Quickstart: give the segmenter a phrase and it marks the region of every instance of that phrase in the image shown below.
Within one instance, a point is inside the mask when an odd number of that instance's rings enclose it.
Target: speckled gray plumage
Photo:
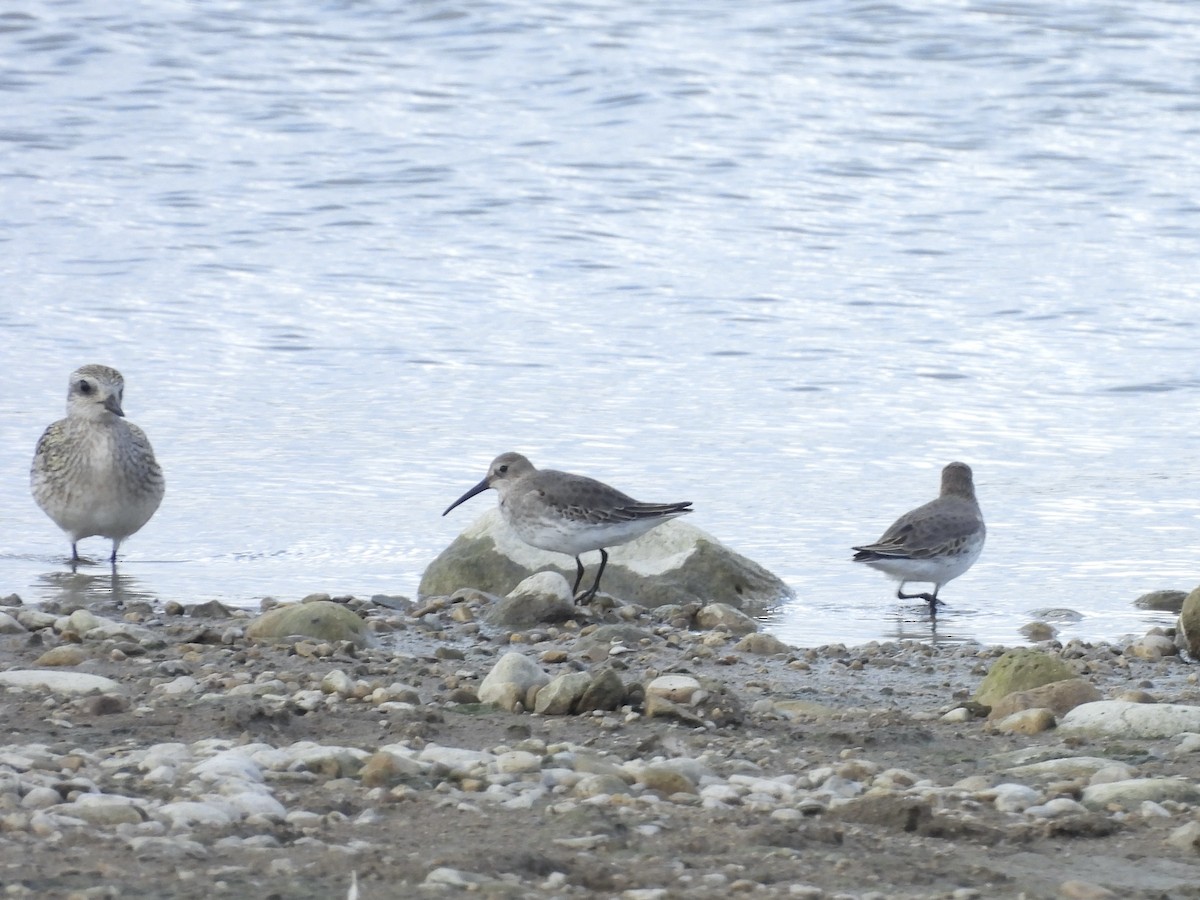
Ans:
[[[69,384],[66,417],[49,426],[38,441],[31,469],[31,490],[36,503],[71,538],[73,558],[78,559],[77,542],[88,536],[103,536],[113,541],[111,560],[115,562],[119,544],[146,524],[160,505],[165,489],[164,478],[149,441],[141,429],[124,418],[123,399],[124,380],[117,370],[102,365],[86,365],[72,373]]]
[[[895,521],[875,543],[855,547],[854,561],[864,563],[901,581],[897,596],[902,599],[919,598],[927,600],[932,611],[938,602],[937,595],[942,585],[966,572],[980,556],[986,537],[986,527],[977,501],[970,466],[954,461],[943,468],[941,493],[938,498],[907,513]],[[907,581],[927,582],[935,585],[933,593],[905,594],[903,588]]]
[[[578,590],[583,574],[580,553],[597,549],[601,554],[601,565],[593,585],[579,600],[588,600],[595,596],[607,559],[606,548],[633,540],[670,519],[691,512],[689,501],[663,504],[641,502],[604,483],[584,476],[553,470],[539,470],[522,454],[508,452],[494,459],[484,479],[447,508],[444,515],[466,500],[490,488],[496,489],[500,497],[500,513],[521,540],[540,549],[567,554],[576,557],[577,575],[574,590]]]

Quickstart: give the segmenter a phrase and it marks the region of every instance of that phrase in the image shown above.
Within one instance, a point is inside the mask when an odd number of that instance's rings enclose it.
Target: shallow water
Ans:
[[[263,595],[413,593],[425,564],[493,499],[487,494],[442,519],[439,514],[505,449],[523,450],[536,464],[590,473],[646,500],[694,500],[693,522],[780,574],[797,592],[769,627],[798,645],[929,634],[921,604],[899,604],[887,578],[848,561],[850,545],[873,539],[900,513],[935,496],[940,466],[954,458],[972,464],[990,533],[981,562],[944,590],[939,637],[1011,642],[1036,610],[1065,607],[1083,614],[1063,635],[1112,639],[1164,620],[1130,606],[1147,589],[1194,586],[1200,504],[1196,463],[1198,142],[1194,41],[1200,10],[1177,3],[929,3],[598,4],[412,3],[397,11],[369,4],[126,4],[109,11],[67,0],[0,16],[0,261],[7,291],[0,313],[5,359],[0,428],[0,589],[36,602],[80,587],[65,574],[66,542],[28,497],[27,466],[39,432],[62,411],[68,372],[85,361],[112,364],[126,375],[126,412],[149,433],[167,473],[168,497],[153,522],[127,543],[118,588],[155,598],[256,604]],[[91,591],[113,590],[105,566],[94,566]],[[108,543],[94,539],[82,548],[100,558]]]

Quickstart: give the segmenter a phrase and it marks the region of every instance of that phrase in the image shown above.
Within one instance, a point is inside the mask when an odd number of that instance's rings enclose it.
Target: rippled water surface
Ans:
[[[976,568],[943,590],[942,636],[1011,642],[1037,609],[1068,608],[1083,615],[1063,635],[1113,639],[1159,620],[1130,606],[1144,590],[1196,585],[1200,506],[1197,442],[1200,199],[1200,7],[1181,2],[642,3],[98,3],[32,1],[0,15],[0,336],[4,349],[0,428],[0,590],[33,601],[114,587],[103,565],[68,576],[65,539],[28,498],[27,467],[40,430],[62,414],[68,372],[84,362],[110,363],[126,375],[125,411],[150,434],[168,477],[168,498],[151,524],[127,543],[118,589],[155,598],[255,606],[263,595],[414,593],[423,568],[494,496],[439,516],[501,450],[522,450],[539,465],[589,473],[646,500],[693,499],[696,524],[781,575],[797,593],[769,627],[797,645],[929,634],[921,605],[898,603],[885,577],[847,562],[849,545],[876,538],[896,515],[935,496],[940,466],[954,458],[973,465],[990,539]],[[100,558],[108,542],[92,538],[82,548]]]

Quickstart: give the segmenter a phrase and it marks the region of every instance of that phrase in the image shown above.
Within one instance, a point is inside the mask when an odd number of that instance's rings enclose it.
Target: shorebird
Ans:
[[[963,462],[953,462],[943,467],[941,492],[938,498],[903,515],[891,525],[877,542],[855,547],[854,561],[864,563],[887,574],[900,582],[897,594],[898,599],[922,599],[928,601],[931,615],[936,615],[938,592],[943,585],[966,572],[979,557],[985,542],[986,528],[975,494],[971,468]],[[934,584],[933,593],[904,594],[904,585],[910,581]]]
[[[590,550],[600,550],[601,562],[594,584],[575,601],[583,604],[595,597],[608,559],[606,548],[631,541],[670,519],[691,512],[691,501],[659,504],[639,502],[605,483],[583,476],[554,470],[538,470],[525,456],[509,451],[493,460],[484,479],[449,506],[443,516],[465,501],[490,488],[497,490],[501,515],[522,541],[534,547],[575,557],[578,572],[571,594],[578,592],[585,570],[579,555]]]
[[[90,536],[102,536],[113,540],[110,561],[115,565],[119,543],[143,527],[160,505],[165,488],[162,472],[149,442],[142,430],[125,419],[122,404],[124,381],[119,371],[103,365],[85,365],[70,375],[66,417],[49,425],[38,442],[31,468],[31,490],[36,503],[67,534],[72,543],[72,562],[79,560],[77,541]]]

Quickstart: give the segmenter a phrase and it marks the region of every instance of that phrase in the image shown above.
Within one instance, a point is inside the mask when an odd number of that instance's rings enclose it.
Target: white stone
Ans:
[[[477,694],[480,702],[498,705],[502,708],[512,710],[517,702],[523,702],[530,688],[547,684],[551,679],[539,666],[527,657],[517,652],[508,652],[498,661],[480,684]]]
[[[335,770],[340,774],[345,774],[350,770],[356,769],[370,757],[370,753],[359,748],[317,744],[313,742],[304,741],[293,744],[289,749],[294,764],[298,764],[310,770]]]
[[[139,770],[150,771],[164,765],[175,767],[191,760],[192,756],[190,748],[182,743],[162,743],[151,746],[147,749],[138,765]]]
[[[324,820],[320,814],[304,810],[296,810],[286,814],[285,821],[293,827],[302,830],[311,830],[319,828]]]
[[[119,683],[106,677],[80,672],[53,670],[8,670],[0,673],[0,687],[12,687],[30,689],[42,689],[60,693],[83,694],[94,692],[111,693],[119,692],[121,688]]]
[[[657,761],[653,764],[654,768],[679,773],[685,777],[694,784],[699,784],[703,778],[711,774],[711,770],[699,759],[680,756]],[[638,771],[647,767],[643,765],[640,766],[632,762],[624,767],[628,771],[632,771],[635,777]]]
[[[1195,752],[1200,752],[1200,733],[1185,733],[1178,736],[1179,740],[1179,744],[1173,752],[1177,755],[1184,755]]]
[[[257,791],[244,791],[237,793],[222,795],[230,807],[243,817],[261,816],[271,820],[283,820],[287,814],[286,808],[276,799],[268,793]]]
[[[574,602],[569,583],[560,573],[552,571],[541,571],[527,577],[520,582],[506,595],[509,599],[518,600],[525,597],[544,597],[570,604]]]
[[[16,614],[17,621],[28,630],[34,631],[53,627],[58,618],[54,615],[37,609],[27,608],[22,608]]]
[[[1134,772],[1132,767],[1101,757],[1063,757],[1007,768],[1006,774],[1026,779],[1059,779],[1089,777],[1102,770],[1119,766],[1126,770],[1123,779],[1133,778]]]
[[[447,867],[439,867],[432,870],[426,877],[423,885],[451,887],[465,889],[485,883],[488,879],[484,876]]]
[[[770,818],[777,821],[788,823],[795,823],[800,821],[804,818],[804,814],[798,809],[784,807],[772,810],[769,814]]]
[[[769,778],[734,774],[729,779],[729,784],[743,786],[749,793],[756,794],[776,799],[789,799],[794,796],[796,792],[795,785],[789,781],[782,778]],[[701,780],[699,775],[696,780]]]
[[[1178,649],[1171,639],[1161,634],[1150,633],[1132,642],[1124,651],[1126,655],[1149,660],[1157,660],[1167,656],[1173,656],[1178,654]]]
[[[178,776],[178,771],[175,767],[167,765],[159,765],[147,772],[142,780],[151,784],[170,784],[174,783]]]
[[[56,630],[60,632],[70,630],[80,635],[85,635],[102,623],[110,625],[116,624],[112,619],[102,619],[86,609],[81,608],[56,621],[55,626]]]
[[[1200,852],[1200,822],[1191,821],[1175,829],[1167,839],[1167,843],[1177,849],[1195,853]]]
[[[819,788],[814,793],[814,795],[842,799],[847,799],[857,796],[864,791],[863,784],[849,780],[837,775],[833,775],[823,781]]]
[[[672,702],[686,704],[690,703],[695,693],[701,690],[701,683],[693,677],[685,675],[661,675],[649,682],[645,688],[645,694],[659,696]]]
[[[334,669],[326,674],[321,682],[321,690],[327,694],[336,694],[343,697],[347,697],[353,692],[355,685],[354,680],[342,670]]]
[[[57,840],[62,828],[84,828],[88,823],[84,820],[70,816],[49,813],[43,810],[38,810],[31,815],[29,821],[29,830],[36,836]]]
[[[730,805],[739,803],[742,795],[740,791],[731,784],[723,783],[716,783],[702,787],[699,792],[702,799]]]
[[[1087,812],[1087,808],[1073,799],[1066,797],[1059,797],[1042,804],[1027,807],[1024,811],[1025,815],[1046,819],[1054,818],[1067,815],[1078,814]]]
[[[491,766],[495,771],[504,774],[523,774],[541,771],[541,757],[525,751],[509,751],[500,754],[492,761]]]
[[[5,612],[0,612],[0,634],[16,634],[25,632],[26,629],[17,619]]]
[[[158,836],[134,837],[129,840],[130,849],[138,856],[151,855],[159,859],[183,860],[192,859],[203,859],[208,853],[207,848],[198,842],[175,835],[162,837]]]
[[[457,776],[464,776],[479,768],[485,768],[494,760],[494,755],[486,751],[479,751],[461,748],[444,747],[436,744],[427,744],[420,752],[418,760],[425,763],[442,766]]]
[[[290,752],[284,748],[267,747],[251,751],[250,748],[244,748],[249,755],[250,759],[265,770],[272,771],[282,771],[287,769],[294,761]]]
[[[1158,738],[1171,737],[1186,732],[1200,732],[1200,707],[1175,704],[1150,704],[1107,700],[1082,704],[1069,711],[1059,722],[1059,732],[1064,736],[1075,734],[1102,735],[1124,738]]]
[[[970,721],[973,716],[972,712],[965,707],[958,707],[953,709],[941,716],[942,721],[953,724],[960,724]]]
[[[1089,784],[1100,784],[1131,780],[1136,777],[1136,771],[1130,766],[1123,763],[1110,761],[1109,764],[1093,772],[1089,779]]]
[[[208,782],[222,781],[228,779],[252,782],[261,782],[263,778],[262,770],[258,764],[242,750],[231,749],[219,753],[192,766],[190,772],[193,777],[201,781]]]
[[[1084,789],[1081,802],[1090,809],[1097,810],[1112,804],[1120,804],[1128,808],[1147,800],[1158,802],[1169,800],[1185,803],[1200,803],[1200,788],[1186,781],[1167,778],[1141,778],[1116,782],[1091,785]]]
[[[139,642],[153,639],[153,633],[148,629],[127,623],[101,619],[98,624],[89,631],[87,636],[89,640],[100,640],[127,639]]]
[[[194,677],[187,675],[176,677],[171,681],[157,685],[152,692],[169,696],[178,696],[195,692],[199,686],[199,682]]]
[[[75,817],[95,826],[115,826],[123,824],[139,824],[145,820],[141,802],[124,795],[98,794],[81,794],[74,802],[56,807],[49,811]]]
[[[1025,785],[1012,783],[1004,783],[991,789],[995,796],[993,802],[996,809],[1002,812],[1023,812],[1028,808],[1038,803],[1040,799],[1039,792]]]
[[[58,791],[52,788],[43,786],[37,786],[30,789],[21,800],[21,806],[25,809],[47,809],[62,803],[63,798]]]
[[[180,801],[166,804],[152,811],[154,818],[167,822],[172,828],[183,829],[201,826],[227,827],[236,821],[238,816],[228,805],[211,802]]]
[[[757,631],[758,625],[754,619],[745,613],[727,604],[718,602],[705,605],[697,612],[695,621],[698,628],[707,629],[724,629],[734,634],[749,634]]]

